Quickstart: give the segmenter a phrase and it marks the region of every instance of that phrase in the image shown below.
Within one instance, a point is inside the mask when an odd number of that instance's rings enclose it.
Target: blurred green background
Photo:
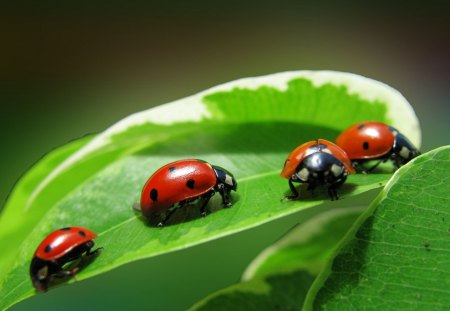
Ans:
[[[449,143],[450,5],[448,1],[384,1],[357,3],[346,1],[331,3],[324,1],[210,1],[202,0],[180,1],[115,1],[106,2],[16,1],[0,5],[0,100],[1,176],[0,199],[3,203],[16,180],[42,156],[56,147],[86,134],[99,132],[129,114],[184,97],[218,84],[244,77],[298,69],[326,69],[353,72],[382,81],[398,89],[412,104],[422,124],[424,151]],[[237,235],[186,250],[130,264],[100,276],[69,286],[61,287],[18,304],[11,310],[63,310],[108,310],[182,310],[207,294],[237,281],[246,265],[264,248],[280,237],[289,227],[308,216],[308,212],[304,212]]]

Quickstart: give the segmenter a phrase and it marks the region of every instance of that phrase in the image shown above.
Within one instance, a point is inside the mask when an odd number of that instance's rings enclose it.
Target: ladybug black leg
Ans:
[[[328,190],[328,194],[330,197],[331,201],[338,200],[339,198],[337,191],[338,188],[342,186],[346,180],[347,178],[347,176],[345,176],[338,181],[330,186],[329,186]]]
[[[60,270],[55,272],[52,276],[58,278],[63,278],[71,276],[74,277],[79,270],[79,267],[75,267],[71,269],[65,270],[66,269],[62,269]]]
[[[329,187],[328,190],[328,195],[330,196],[331,200],[331,201],[338,200],[339,198],[337,192],[337,190],[333,187]]]
[[[168,221],[178,208],[184,206],[180,202],[180,205],[169,210],[165,215],[163,219],[163,220],[160,221],[157,226],[159,227],[163,227],[166,223]]]
[[[217,185],[217,189],[220,195],[221,195],[222,201],[224,207],[231,207],[232,204],[230,198],[230,190],[225,188],[225,185],[221,183],[222,184]]]
[[[289,186],[292,193],[292,195],[286,196],[285,199],[289,200],[293,200],[297,198],[298,198],[299,194],[295,186],[294,186],[292,178],[290,178],[288,184],[289,182]]]
[[[364,163],[362,162],[357,161],[354,161],[353,160],[352,165],[356,171],[361,173],[364,174],[368,174],[368,169],[367,171],[364,167]]]
[[[388,159],[387,157],[386,159],[382,159],[380,160],[374,165],[368,169],[362,171],[363,174],[367,174],[371,172],[375,169],[382,163],[386,162]]]
[[[402,161],[402,159],[398,157],[396,157],[394,156],[391,160],[395,168],[395,170],[399,169],[400,167],[406,163],[406,161]]]
[[[89,248],[86,253],[86,256],[93,256],[97,255],[103,251],[103,247],[100,247],[92,251],[91,252],[91,248],[94,246],[92,245],[93,246]]]
[[[206,208],[208,203],[211,198],[215,193],[215,192],[213,189],[202,196],[202,201],[200,209],[200,212],[203,217],[205,217],[207,214]],[[221,195],[223,194],[219,192]]]

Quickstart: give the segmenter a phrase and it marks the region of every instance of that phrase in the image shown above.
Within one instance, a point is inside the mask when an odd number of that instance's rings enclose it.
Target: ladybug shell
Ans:
[[[173,162],[166,165],[157,170],[148,180],[143,188],[141,198],[141,210],[145,216],[149,216],[153,213],[157,213],[168,208],[181,201],[197,197],[211,190],[217,184],[217,178],[213,169],[209,163],[202,161],[193,159],[191,160],[182,160]]]
[[[394,143],[397,130],[381,122],[360,122],[346,129],[337,137],[336,142],[338,146],[345,150],[351,160],[364,159],[373,159],[381,157],[387,154],[392,148]]]
[[[303,160],[303,159],[311,154],[318,152],[325,152],[330,154],[334,156],[338,159],[343,163],[346,170],[350,173],[356,173],[345,151],[333,143],[324,139],[318,139],[318,140],[307,142],[301,145],[292,151],[289,155],[286,161],[283,169],[280,175],[285,178],[290,179],[295,172],[298,166]],[[319,146],[322,145],[323,147]]]
[[[49,261],[58,259],[59,258],[66,254],[74,248],[87,242],[98,236],[95,233],[88,229],[81,227],[66,227],[55,231],[48,235],[41,243],[38,247],[34,254],[34,257],[38,257],[41,259]]]

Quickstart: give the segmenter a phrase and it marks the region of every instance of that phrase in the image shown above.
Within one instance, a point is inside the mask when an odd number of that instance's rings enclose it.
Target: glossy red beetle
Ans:
[[[336,141],[337,145],[344,149],[356,168],[365,162],[372,160],[380,160],[373,166],[363,172],[368,172],[376,168],[379,164],[390,160],[394,165],[397,168],[405,164],[412,159],[421,153],[409,140],[396,129],[381,122],[362,122],[353,125],[346,129],[337,137]]]
[[[308,183],[308,190],[312,191],[318,186],[328,185],[328,194],[332,200],[338,199],[337,190],[345,181],[348,174],[356,173],[344,151],[336,145],[324,139],[317,140],[308,142],[301,145],[292,151],[288,156],[281,174],[282,177],[289,179],[289,187],[294,195],[287,197],[292,199],[298,197],[298,192],[292,182]]]
[[[140,209],[144,215],[149,219],[160,216],[160,214],[165,213],[164,219],[157,225],[161,226],[165,224],[177,208],[187,205],[198,199],[201,199],[200,208],[202,215],[206,215],[206,206],[212,196],[217,192],[221,195],[223,204],[226,207],[231,206],[231,198],[230,194],[231,190],[236,191],[237,187],[237,183],[232,174],[226,170],[218,166],[212,165],[202,160],[190,159],[172,162],[166,165],[157,170],[148,180],[144,186],[141,194]]]
[[[56,278],[61,278],[75,275],[79,269],[78,267],[68,269],[64,268],[64,265],[80,258],[84,255],[89,256],[97,254],[102,248],[90,251],[95,244],[93,240],[97,235],[90,230],[82,227],[66,227],[55,231],[48,235],[40,244],[34,254],[30,267],[30,276],[34,287],[40,291],[47,291],[49,284]]]

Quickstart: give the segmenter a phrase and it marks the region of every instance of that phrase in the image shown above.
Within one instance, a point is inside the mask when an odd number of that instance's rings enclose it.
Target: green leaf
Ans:
[[[98,233],[97,244],[104,247],[104,252],[91,264],[77,275],[78,281],[132,261],[184,248],[247,229],[269,221],[322,203],[329,200],[324,192],[317,193],[315,198],[306,193],[301,201],[281,202],[281,198],[288,192],[287,181],[278,176],[287,154],[302,142],[319,138],[334,139],[342,129],[353,123],[368,119],[388,122],[407,134],[416,145],[420,145],[420,132],[416,116],[407,102],[397,91],[377,81],[346,73],[298,71],[240,80],[219,86],[184,99],[129,116],[97,136],[57,165],[44,165],[37,181],[26,186],[21,182],[8,201],[0,220],[0,245],[7,250],[0,253],[0,263],[3,268],[0,273],[0,310],[34,293],[28,278],[28,266],[35,248],[48,233],[58,228],[73,225],[85,226]],[[139,200],[142,185],[155,170],[164,164],[181,158],[199,158],[226,168],[235,174],[239,184],[238,193],[234,194],[234,207],[223,210],[217,197],[210,204],[212,212],[207,218],[201,218],[196,210],[181,210],[175,214],[173,225],[162,228],[148,227],[130,207]],[[367,176],[352,175],[341,191],[342,199],[383,185],[391,174],[375,174]],[[23,179],[31,178],[33,169]]]
[[[262,252],[247,268],[242,277],[244,281],[256,278],[260,278],[273,273],[288,272],[300,269],[300,268],[309,272],[313,275],[317,275],[322,269],[323,265],[331,254],[337,243],[344,235],[352,225],[356,219],[362,212],[364,208],[338,208],[317,215],[308,221],[295,227],[285,236],[280,240]]]
[[[276,243],[262,252],[249,266],[243,276],[243,282],[234,285],[210,295],[199,302],[189,309],[191,311],[200,310],[297,310],[302,306],[307,293],[315,277],[325,264],[332,251],[364,209],[361,208],[344,208],[335,209],[319,214],[302,224],[295,227],[286,235]]]
[[[56,149],[44,157],[28,171],[26,175],[16,184],[8,199],[7,208],[2,212],[1,216],[0,225],[2,252],[0,256],[0,276],[7,267],[6,263],[14,258],[14,251],[17,251],[18,241],[18,237],[21,233],[20,228],[33,228],[47,210],[43,208],[39,209],[32,209],[24,218],[23,207],[26,204],[29,193],[34,189],[46,178],[47,174],[64,161],[74,152],[78,150],[93,138],[89,136],[71,142],[62,147]]]
[[[344,306],[349,306],[353,309],[376,310],[445,310],[450,304],[450,218],[449,213],[450,191],[450,145],[424,154],[400,169],[393,177],[368,210],[358,220],[342,242],[334,257],[316,280],[309,293],[303,310],[342,310]]]
[[[212,294],[190,308],[189,311],[210,310],[218,311],[237,310],[298,310],[303,303],[308,290],[314,280],[315,276],[304,270],[296,270],[289,273],[284,273],[269,275],[262,279],[258,278],[231,286]]]

